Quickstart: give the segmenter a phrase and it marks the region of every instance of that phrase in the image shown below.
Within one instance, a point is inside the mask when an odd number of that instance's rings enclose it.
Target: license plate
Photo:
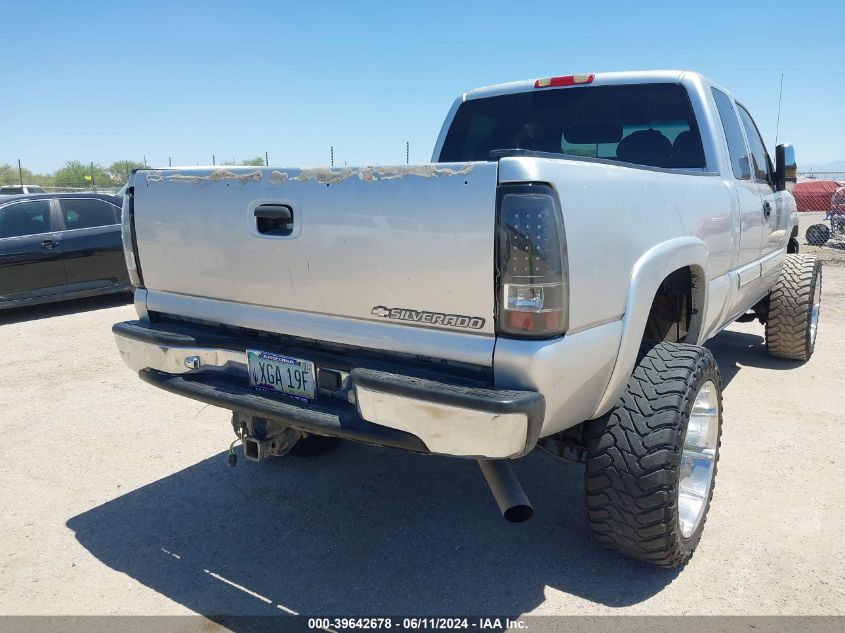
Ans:
[[[313,362],[266,352],[247,350],[249,381],[250,385],[258,390],[272,391],[310,400],[315,399],[315,370]]]

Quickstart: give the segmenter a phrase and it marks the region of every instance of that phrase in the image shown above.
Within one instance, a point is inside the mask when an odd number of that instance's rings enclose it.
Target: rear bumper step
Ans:
[[[367,443],[399,448],[415,452],[428,452],[424,443],[413,435],[367,422],[354,414],[354,407],[348,413],[320,410],[264,395],[247,387],[239,386],[236,379],[212,375],[173,375],[151,369],[139,371],[140,378],[146,382],[170,392],[226,409],[237,410],[254,416],[283,421],[300,430],[310,433],[340,437]]]
[[[161,324],[133,321],[117,324],[112,328],[123,360],[147,382],[168,391],[220,407],[279,421],[306,432],[419,452],[488,459],[521,457],[534,448],[543,422],[545,403],[540,393],[500,389],[463,382],[452,376],[433,376],[431,372],[389,371],[365,361],[357,362],[353,355],[344,355],[345,368],[340,369],[328,363],[316,352],[309,358],[308,350],[300,347],[290,350],[269,343],[249,341]],[[320,389],[316,401],[310,403],[257,391],[249,387],[246,370],[246,348],[292,355],[314,361],[319,372],[323,367],[342,374],[343,389],[332,393]]]

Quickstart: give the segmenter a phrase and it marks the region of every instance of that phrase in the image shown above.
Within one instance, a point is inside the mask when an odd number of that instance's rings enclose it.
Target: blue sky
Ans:
[[[28,2],[3,3],[0,45],[5,72],[0,110],[0,163],[20,160],[35,172],[51,171],[70,159],[100,162],[147,157],[149,164],[209,164],[214,153],[218,161],[249,158],[269,152],[271,165],[328,165],[330,144],[335,146],[335,165],[404,163],[406,139],[411,145],[411,162],[427,162],[444,116],[456,94],[474,87],[513,80],[573,73],[664,68],[698,70],[729,88],[749,107],[770,147],[774,144],[780,73],[785,73],[780,139],[794,144],[801,165],[845,160],[845,74],[842,30],[845,23],[845,1],[821,1],[810,4],[770,1],[686,3],[544,2],[399,2],[213,2]]]

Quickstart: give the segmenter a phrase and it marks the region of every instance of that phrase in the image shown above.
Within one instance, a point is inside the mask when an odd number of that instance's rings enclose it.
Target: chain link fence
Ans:
[[[807,171],[798,173],[798,180],[793,191],[799,213],[799,242],[808,246],[845,249],[845,171],[827,172]]]

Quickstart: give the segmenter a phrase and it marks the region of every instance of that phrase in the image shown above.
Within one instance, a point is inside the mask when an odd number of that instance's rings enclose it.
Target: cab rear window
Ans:
[[[448,131],[440,157],[441,162],[486,161],[493,150],[520,149],[565,155],[607,159],[654,167],[696,169],[706,166],[700,135],[686,90],[681,85],[660,83],[613,86],[588,86],[534,91],[470,100],[461,104]]]

